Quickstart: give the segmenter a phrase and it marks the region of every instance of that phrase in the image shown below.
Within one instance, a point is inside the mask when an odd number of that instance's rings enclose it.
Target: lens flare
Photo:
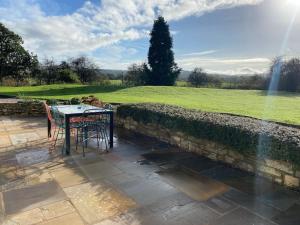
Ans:
[[[300,6],[300,0],[287,0],[287,3],[293,5]]]

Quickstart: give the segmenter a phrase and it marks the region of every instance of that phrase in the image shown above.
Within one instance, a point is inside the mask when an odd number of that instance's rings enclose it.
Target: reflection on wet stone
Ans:
[[[73,138],[71,142],[73,147],[70,156],[61,156],[61,140],[55,151],[49,152],[50,143],[47,139],[47,132],[45,118],[20,118],[0,117],[0,183],[1,187],[0,198],[0,224],[25,224],[58,225],[65,224],[80,225],[84,224],[105,225],[111,224],[132,225],[159,225],[189,225],[193,224],[214,225],[264,225],[275,224],[290,225],[299,224],[300,194],[275,185],[264,179],[195,154],[186,152],[155,139],[120,129],[116,131],[114,140],[115,144],[114,149],[105,154],[95,148],[89,148],[86,157],[82,157],[81,151],[75,151]]]

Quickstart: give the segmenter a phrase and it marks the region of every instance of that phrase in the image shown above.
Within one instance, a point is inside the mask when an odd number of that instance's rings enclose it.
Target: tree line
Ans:
[[[90,83],[96,80],[99,76],[99,69],[88,57],[83,56],[75,58],[72,58],[67,61],[61,61],[60,63],[56,63],[53,59],[45,59],[43,63],[40,63],[34,70],[32,74],[32,78],[36,80],[38,84],[43,84],[66,83]]]
[[[2,85],[5,80],[11,81],[16,85],[20,85],[24,82],[30,79],[35,81],[35,83],[39,84],[68,83],[89,83],[100,79],[101,78],[98,67],[87,57],[83,56],[72,58],[67,61],[62,61],[58,63],[53,59],[46,59],[39,63],[38,57],[35,54],[31,53],[24,49],[22,37],[6,28],[1,22],[0,24],[0,82]]]

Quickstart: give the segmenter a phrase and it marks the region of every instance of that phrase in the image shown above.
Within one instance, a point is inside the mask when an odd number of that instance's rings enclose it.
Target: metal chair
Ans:
[[[62,116],[60,114],[57,108],[57,106],[52,106],[51,109],[56,129],[54,131],[53,138],[54,142],[53,147],[55,148],[59,136],[60,134],[62,139],[65,133],[65,118]],[[78,119],[74,120],[70,120],[70,128],[72,132],[75,128],[76,130],[79,124],[80,123]],[[65,143],[65,139],[63,142],[62,151],[63,152],[64,147]]]
[[[58,129],[59,130],[55,129],[54,132],[53,137],[54,142],[53,147],[55,148],[57,143],[58,137],[60,134],[62,139],[64,134],[65,128],[64,118],[60,115],[58,110],[56,106],[52,106],[51,109],[55,124]],[[63,150],[65,142],[65,139],[63,142],[62,152]],[[56,137],[55,135],[56,133]]]
[[[95,113],[99,111],[99,109],[88,109],[83,112],[82,119],[82,121],[78,124],[77,128],[76,143],[76,151],[78,146],[79,142],[81,142],[83,154],[84,157],[85,155],[85,148],[87,148],[87,146],[88,140],[92,139],[96,139],[98,150],[100,147],[100,141],[104,141],[105,145],[105,149],[107,152],[108,146],[108,135],[106,129],[106,118],[105,116],[100,114]],[[94,112],[95,114],[92,115],[90,114]]]

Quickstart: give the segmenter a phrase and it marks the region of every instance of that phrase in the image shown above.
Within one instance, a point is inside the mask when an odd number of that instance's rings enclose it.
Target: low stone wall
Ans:
[[[14,102],[4,102],[0,103],[0,116],[45,116],[45,112],[46,113],[42,102],[38,102],[32,101],[33,102],[27,101],[18,101]]]
[[[228,146],[208,140],[196,138],[188,136],[183,133],[170,130],[160,126],[159,124],[146,124],[136,121],[129,117],[125,118],[116,117],[116,123],[120,126],[133,131],[141,133],[145,135],[157,138],[172,145],[177,146],[187,151],[193,152],[207,157],[211,159],[221,161],[230,164],[235,167],[254,173],[269,179],[274,182],[296,189],[300,190],[300,184],[299,180],[300,176],[300,169],[288,163],[279,161],[266,159],[262,160],[252,156],[246,156],[238,153]]]

